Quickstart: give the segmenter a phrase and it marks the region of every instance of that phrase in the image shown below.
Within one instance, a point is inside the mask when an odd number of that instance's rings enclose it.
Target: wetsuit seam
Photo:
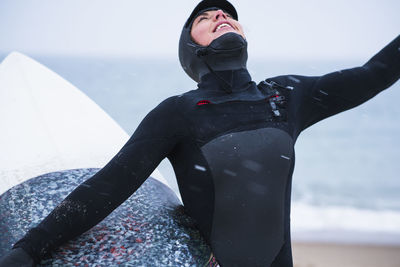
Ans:
[[[215,198],[216,200],[215,191],[215,178],[210,166],[209,162],[203,152],[198,142],[194,142],[196,147],[200,153],[200,154],[203,159],[207,164],[206,169],[207,169],[211,179],[213,186],[213,191],[212,189],[213,194],[212,198],[213,198],[212,212],[210,213],[212,214],[210,222],[209,234],[210,236],[206,238],[208,239],[210,243],[210,248],[212,244],[212,237],[214,221],[215,205],[216,203]]]
[[[211,218],[211,222],[209,235],[211,236],[207,237],[210,242],[210,246],[211,244],[211,239],[213,228],[213,221],[215,209],[215,198],[216,200],[215,191],[215,178],[212,171],[210,167],[210,165],[201,148],[198,142],[194,142],[195,144],[193,145],[195,145],[204,161],[205,162],[207,163],[206,170],[208,170],[209,175],[210,175],[213,186],[212,190],[213,194],[213,201],[212,210],[211,214],[212,214]]]
[[[248,124],[244,123],[239,126],[217,134],[205,139],[198,139],[196,140],[202,143],[204,143],[200,146],[202,147],[210,142],[215,139],[219,138],[219,137],[234,133],[237,133],[259,129],[272,128],[279,129],[287,133],[292,137],[290,133],[286,130],[280,127],[274,126],[276,125],[271,125],[267,126],[267,125],[260,126],[259,124],[265,123],[267,121],[261,120],[260,121],[252,124]],[[250,126],[246,128],[245,126]]]

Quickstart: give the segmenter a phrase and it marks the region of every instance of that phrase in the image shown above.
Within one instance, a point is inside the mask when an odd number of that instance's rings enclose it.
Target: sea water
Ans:
[[[397,102],[400,98],[400,81],[396,84],[366,103],[354,109],[329,118],[312,126],[301,134],[296,145],[296,165],[293,177],[292,211],[291,219],[293,240],[306,240],[365,243],[393,243],[400,244],[400,140],[400,106]],[[161,101],[170,96],[177,95],[196,88],[196,84],[188,78],[180,68],[178,60],[164,59],[155,60],[112,58],[93,58],[54,56],[32,56],[37,60],[56,72],[76,86],[96,102],[105,110],[131,135],[144,116]],[[313,76],[363,64],[363,60],[346,62],[322,61],[261,61],[249,62],[249,69],[255,81],[283,74],[295,74]],[[164,160],[158,168],[169,181],[174,180],[174,173],[168,162]]]

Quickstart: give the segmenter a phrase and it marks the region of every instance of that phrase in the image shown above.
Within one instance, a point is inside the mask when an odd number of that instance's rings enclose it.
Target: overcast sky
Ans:
[[[182,25],[193,8],[198,1],[192,0],[147,1],[121,0],[0,0],[0,52],[9,52],[15,50],[28,54],[68,54],[98,56],[106,56],[177,57],[177,45]],[[338,0],[332,1],[310,0],[232,0],[239,13],[239,20],[243,24],[249,43],[249,51],[250,57],[282,59],[367,59],[400,33],[400,0]]]

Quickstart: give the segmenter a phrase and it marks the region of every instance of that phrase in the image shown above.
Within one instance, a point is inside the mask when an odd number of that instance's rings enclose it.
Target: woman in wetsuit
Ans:
[[[361,104],[396,82],[400,76],[400,35],[363,66],[316,77],[309,77],[292,75],[269,78],[257,84],[253,82],[246,68],[247,54],[247,44],[234,7],[225,0],[204,0],[195,8],[183,28],[179,46],[180,61],[187,74],[198,83],[198,89],[166,99],[146,116],[128,142],[114,158],[98,173],[74,190],[64,201],[69,203],[68,208],[61,204],[36,227],[29,231],[0,262],[0,266],[18,266],[18,259],[27,266],[37,263],[59,245],[93,227],[123,202],[141,185],[163,158],[167,157],[173,164],[186,212],[195,219],[201,232],[210,245],[216,259],[221,266],[259,266],[288,267],[292,266],[290,234],[290,205],[291,181],[294,165],[294,142],[304,129],[323,119]],[[86,214],[70,207],[74,204],[78,207],[85,207]],[[57,220],[60,214],[70,220]]]

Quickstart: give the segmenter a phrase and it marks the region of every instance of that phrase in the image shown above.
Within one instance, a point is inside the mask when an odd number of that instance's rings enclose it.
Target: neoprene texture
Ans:
[[[228,93],[221,88],[220,80],[212,73],[205,75],[197,89],[165,100],[146,116],[125,146],[102,170],[72,192],[65,200],[85,209],[85,213],[80,213],[60,207],[17,243],[15,247],[22,247],[36,259],[40,259],[59,245],[94,226],[127,198],[141,185],[163,158],[168,157],[175,171],[186,212],[195,219],[200,230],[211,246],[221,266],[269,266],[292,267],[290,239],[290,204],[291,184],[294,162],[294,143],[302,130],[323,119],[363,103],[397,81],[400,76],[400,36],[399,36],[363,66],[314,77],[288,75],[270,78],[258,85],[254,83],[246,69],[218,73],[232,78],[232,92]],[[60,220],[60,214],[69,220]]]
[[[284,218],[285,192],[294,154],[293,147],[293,140],[286,132],[276,128],[260,128],[258,129],[230,133],[214,139],[201,148],[209,166],[213,177],[215,194],[215,208],[218,212],[213,215],[211,239],[213,250],[216,255],[232,255],[223,262],[227,266],[258,266],[269,266],[280,250],[284,242]],[[243,240],[251,240],[252,246],[248,246]]]

